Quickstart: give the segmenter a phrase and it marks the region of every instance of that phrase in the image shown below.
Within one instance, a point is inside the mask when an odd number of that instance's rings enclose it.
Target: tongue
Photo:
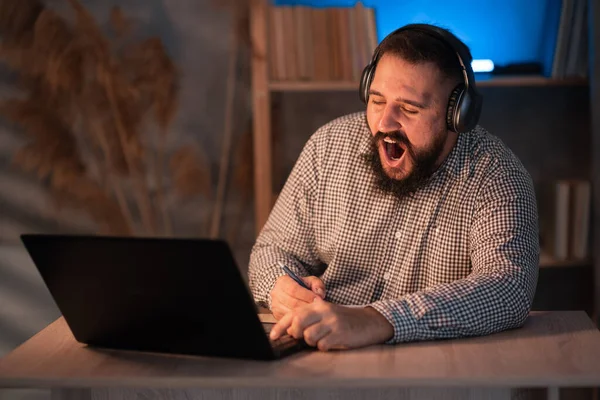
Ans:
[[[398,145],[393,143],[383,142],[385,143],[385,147],[388,157],[392,159],[399,159],[402,155],[403,151],[401,147]]]

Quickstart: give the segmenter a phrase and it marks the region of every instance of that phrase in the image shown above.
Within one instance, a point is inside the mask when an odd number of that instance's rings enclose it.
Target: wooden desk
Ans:
[[[274,362],[262,362],[116,351],[94,349],[76,342],[62,318],[53,323],[0,361],[0,387],[23,388],[52,388],[53,400],[88,400],[213,399],[324,399],[493,398],[528,398],[528,394],[558,398],[558,387],[600,387],[600,333],[583,312],[539,312],[532,314],[523,328],[483,337],[374,347],[342,352],[305,352]],[[526,388],[535,390],[519,391]]]

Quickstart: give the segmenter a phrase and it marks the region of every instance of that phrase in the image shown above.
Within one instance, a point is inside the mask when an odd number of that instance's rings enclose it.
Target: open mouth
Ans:
[[[400,160],[405,152],[404,146],[391,138],[387,137],[383,139],[383,147],[385,151],[387,158],[391,161],[396,161]]]

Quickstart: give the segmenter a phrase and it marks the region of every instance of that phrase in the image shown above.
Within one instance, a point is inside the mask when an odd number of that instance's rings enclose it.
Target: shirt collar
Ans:
[[[446,159],[439,168],[439,170],[443,170],[448,172],[448,174],[457,179],[464,180],[468,179],[472,171],[469,161],[472,151],[473,137],[473,133],[476,128],[474,130],[458,134],[457,140],[453,148]]]
[[[451,176],[458,179],[461,175],[461,170],[465,160],[466,152],[466,139],[464,134],[458,134],[457,140],[452,149],[446,158],[442,163],[438,169],[435,174],[436,175],[441,172],[447,172]]]
[[[364,133],[361,137],[361,141],[359,145],[359,154],[362,155],[366,155],[370,154],[371,150],[371,141],[372,135],[367,122],[366,115],[365,113],[363,123],[364,121],[362,132]]]

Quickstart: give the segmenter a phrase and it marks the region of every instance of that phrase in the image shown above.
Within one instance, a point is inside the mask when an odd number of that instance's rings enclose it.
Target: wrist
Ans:
[[[364,307],[365,314],[370,318],[371,324],[374,328],[374,333],[378,342],[380,343],[384,343],[393,338],[394,334],[394,329],[392,325],[381,313],[371,306]]]

